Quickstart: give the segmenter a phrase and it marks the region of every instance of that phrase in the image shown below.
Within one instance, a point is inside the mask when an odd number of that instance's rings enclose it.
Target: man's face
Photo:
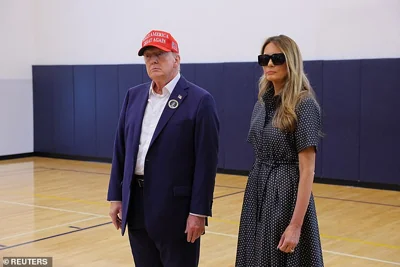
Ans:
[[[170,79],[175,70],[178,68],[180,59],[179,55],[175,55],[174,53],[170,52],[166,52],[158,48],[154,47],[149,47],[151,48],[146,49],[143,55],[146,66],[147,73],[151,80],[155,80],[155,81],[159,80]]]

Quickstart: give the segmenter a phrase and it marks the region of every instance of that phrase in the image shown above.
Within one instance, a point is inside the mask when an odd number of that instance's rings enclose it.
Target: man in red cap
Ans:
[[[155,30],[147,34],[137,55],[143,56],[150,82],[129,89],[124,101],[117,129],[107,200],[111,202],[110,215],[116,228],[121,230],[123,236],[127,225],[133,257],[137,267],[193,267],[198,266],[200,250],[200,236],[204,234],[208,216],[212,216],[212,207],[219,146],[219,120],[214,99],[206,90],[186,80],[180,73],[180,58],[178,44],[169,32]]]

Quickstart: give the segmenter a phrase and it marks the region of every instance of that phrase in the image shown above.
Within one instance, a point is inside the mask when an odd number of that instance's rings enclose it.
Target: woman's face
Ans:
[[[287,69],[286,60],[284,55],[280,49],[273,43],[271,42],[265,47],[264,51],[264,55],[268,55],[273,57],[269,59],[269,60],[267,65],[263,66],[263,70],[265,75],[267,79],[268,80],[274,83],[282,83],[286,79],[287,73]]]

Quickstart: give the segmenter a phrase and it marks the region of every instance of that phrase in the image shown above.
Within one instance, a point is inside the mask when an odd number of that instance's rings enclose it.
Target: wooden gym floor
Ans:
[[[110,164],[41,158],[27,158],[23,159],[0,161],[0,257],[8,256],[53,257],[53,267],[69,266],[133,266],[132,259],[127,236],[121,237],[120,233],[113,227],[108,216],[109,206],[106,197],[110,168]],[[325,266],[333,267],[360,266],[400,266],[400,192],[356,188],[330,185],[314,184],[314,192],[319,220],[321,236],[324,253]],[[200,267],[216,267],[234,266],[238,226],[246,177],[218,174],[215,191],[214,217],[210,219],[210,226],[206,229],[207,233],[202,239]]]

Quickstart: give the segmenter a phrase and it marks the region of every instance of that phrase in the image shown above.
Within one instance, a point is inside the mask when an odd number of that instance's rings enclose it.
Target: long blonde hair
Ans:
[[[280,93],[281,100],[273,119],[273,125],[278,128],[285,131],[293,132],[296,128],[297,118],[295,111],[297,105],[303,97],[308,96],[315,99],[315,93],[309,81],[304,72],[303,61],[300,51],[296,43],[290,38],[284,35],[277,36],[273,36],[267,39],[264,43],[261,50],[262,55],[266,46],[270,43],[275,44],[282,52],[286,57],[287,75],[285,83]],[[259,93],[258,97],[260,101],[267,90],[272,88],[273,86],[272,82],[267,80],[266,76],[263,74],[259,81]]]

